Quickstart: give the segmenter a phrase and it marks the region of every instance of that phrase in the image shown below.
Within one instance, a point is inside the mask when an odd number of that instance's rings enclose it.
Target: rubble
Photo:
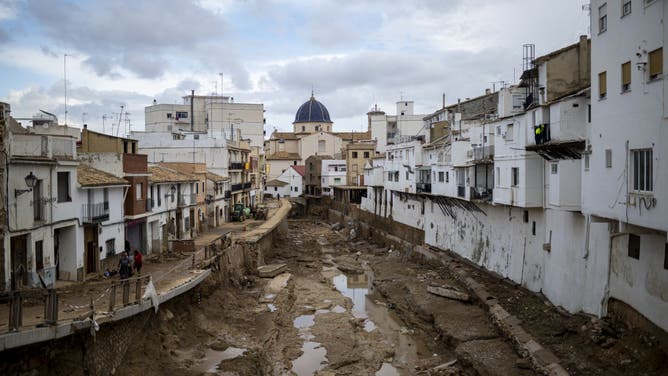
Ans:
[[[460,292],[456,290],[450,286],[439,286],[431,285],[427,287],[427,291],[432,294],[447,298],[466,302],[470,301],[470,297],[468,294]]]

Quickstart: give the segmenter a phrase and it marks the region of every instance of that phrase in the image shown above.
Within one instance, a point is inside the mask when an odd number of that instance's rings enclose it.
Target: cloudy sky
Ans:
[[[327,106],[338,131],[366,128],[366,112],[375,104],[394,115],[394,103],[402,98],[415,101],[416,112],[428,113],[440,108],[443,92],[448,103],[482,94],[495,81],[511,82],[520,75],[523,43],[535,43],[537,56],[576,42],[579,35],[588,33],[589,19],[582,6],[587,0],[417,0],[392,1],[370,0],[159,0],[108,1],[0,0],[0,100],[11,104],[14,117],[28,117],[40,109],[57,114],[64,121],[64,57],[67,53],[68,123],[79,127],[84,117],[91,128],[101,130],[105,114],[107,128],[123,104],[129,113],[133,130],[143,129],[144,107],[156,99],[161,103],[179,103],[192,88],[202,95],[220,91],[219,73],[223,73],[223,94],[233,96],[236,102],[265,103],[268,134],[274,128],[289,130],[297,107],[309,98],[312,87],[318,99]]]

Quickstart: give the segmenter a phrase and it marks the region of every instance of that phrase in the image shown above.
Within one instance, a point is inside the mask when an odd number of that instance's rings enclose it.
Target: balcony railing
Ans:
[[[431,193],[431,183],[417,183],[417,192],[420,193]]]
[[[488,146],[475,147],[473,148],[472,159],[477,161],[487,159],[493,159],[494,153],[494,145],[486,145]]]
[[[471,187],[471,199],[474,199],[488,201],[492,201],[493,199],[493,188],[481,187]]]
[[[247,183],[243,183],[243,189],[247,189],[251,188],[252,185],[251,182],[245,182]]]
[[[151,212],[154,206],[154,202],[153,198],[147,198],[146,203],[146,212]]]
[[[229,167],[230,170],[240,170],[244,168],[244,163],[240,162],[230,162]]]
[[[108,202],[100,202],[102,203],[88,204],[82,204],[83,218],[84,222],[100,222],[105,221],[109,219],[109,206]]]
[[[465,186],[457,186],[457,196],[461,198],[465,198]]]
[[[231,191],[239,191],[243,189],[243,184],[241,183],[237,183],[239,184],[232,184],[231,187]]]

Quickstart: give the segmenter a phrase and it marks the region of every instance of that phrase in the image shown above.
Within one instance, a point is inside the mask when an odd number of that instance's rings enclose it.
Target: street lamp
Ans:
[[[30,192],[34,188],[37,183],[37,178],[31,171],[25,178],[25,182],[28,188],[29,189],[15,189],[15,197],[17,197],[23,194],[24,193]]]

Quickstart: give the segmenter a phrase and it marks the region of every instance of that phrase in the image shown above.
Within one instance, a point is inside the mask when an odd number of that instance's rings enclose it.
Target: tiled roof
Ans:
[[[197,179],[191,176],[184,174],[172,169],[168,168],[164,166],[157,165],[153,165],[148,167],[150,175],[149,182],[152,183],[172,183],[187,182],[196,181]]]
[[[284,151],[279,151],[266,157],[267,160],[300,160],[301,156],[297,153],[293,153]]]
[[[207,171],[206,174],[207,179],[215,182],[219,182],[222,181],[227,180],[229,179],[225,177],[209,171]]]
[[[344,141],[350,141],[351,139],[355,141],[366,140],[371,140],[371,134],[370,130],[365,132],[334,132],[333,134],[339,137]]]
[[[302,177],[305,176],[305,165],[292,165],[294,166],[290,166],[299,173]]]
[[[272,186],[281,187],[288,185],[288,183],[280,180],[274,179],[269,181],[264,185],[268,186]]]
[[[282,132],[274,131],[271,135],[271,139],[274,140],[284,139],[285,140],[297,140],[298,138],[295,133],[291,132]]]
[[[206,173],[206,164],[204,163],[175,162],[162,162],[158,164],[169,169],[175,170],[183,174],[190,175],[196,173]]]
[[[129,182],[124,179],[103,171],[94,168],[85,164],[79,164],[77,167],[77,182],[83,187],[102,186],[125,185],[129,185]]]

